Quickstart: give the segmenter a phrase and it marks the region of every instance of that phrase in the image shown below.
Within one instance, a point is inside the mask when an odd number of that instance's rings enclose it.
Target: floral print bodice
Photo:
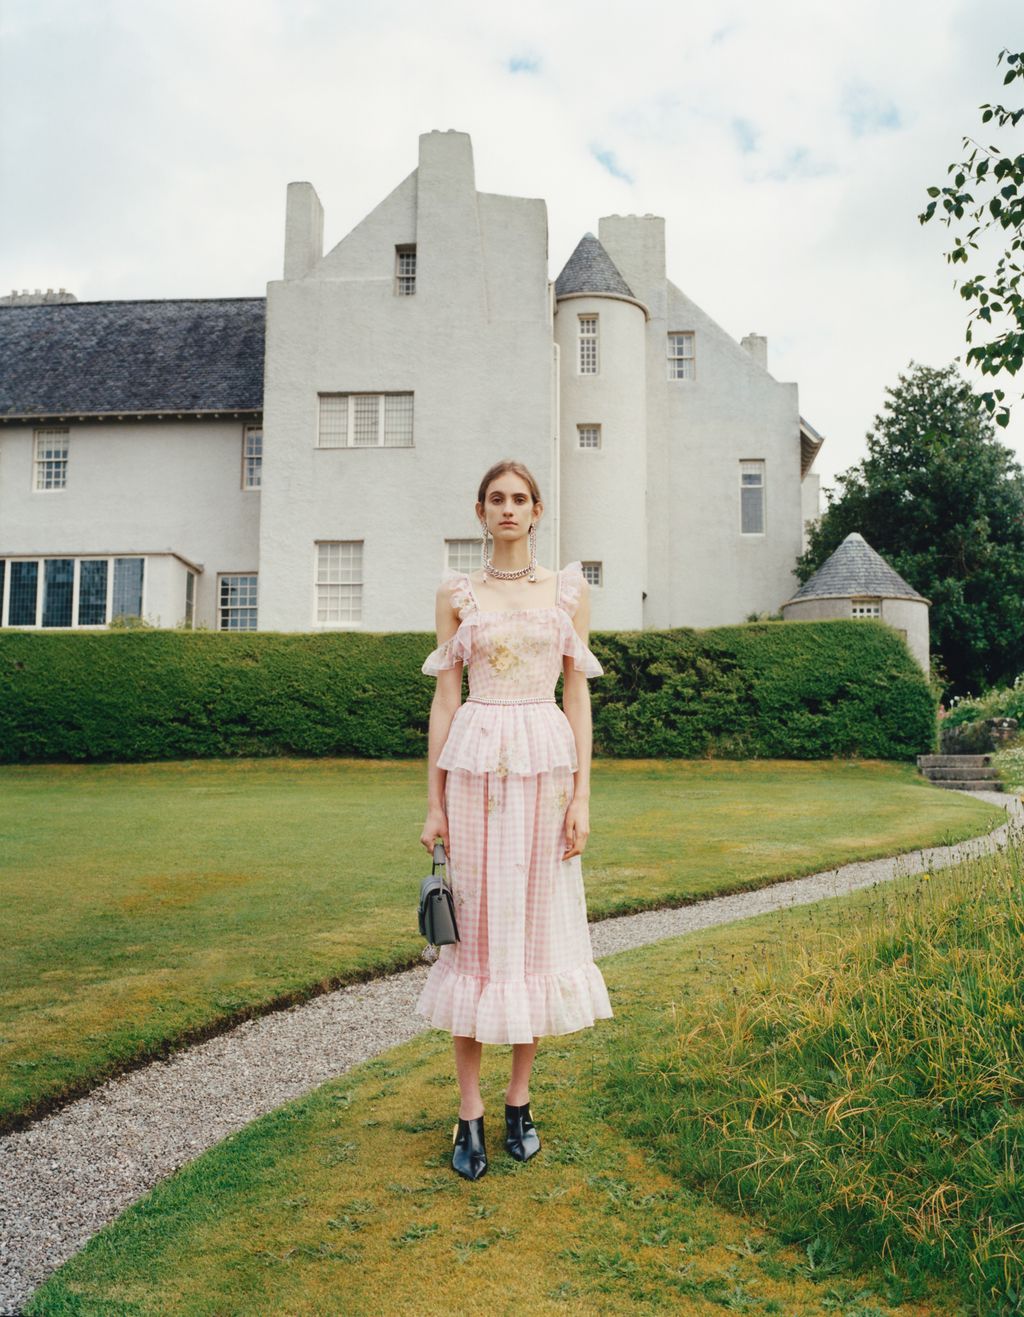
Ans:
[[[461,622],[454,635],[428,655],[420,670],[432,676],[463,661],[468,671],[470,700],[457,710],[449,736],[437,764],[444,768],[459,767],[478,772],[535,773],[563,762],[576,766],[575,738],[563,712],[554,702],[554,691],[566,654],[572,658],[575,669],[589,678],[603,675],[603,668],[576,631],[572,621],[583,589],[582,563],[575,560],[559,572],[555,605],[503,611],[479,610],[468,573],[447,572],[444,579]]]

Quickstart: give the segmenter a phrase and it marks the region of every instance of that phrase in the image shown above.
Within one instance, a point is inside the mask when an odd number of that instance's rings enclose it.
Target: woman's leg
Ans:
[[[513,1044],[512,1049],[513,1056],[510,1079],[505,1098],[507,1104],[513,1106],[522,1106],[529,1102],[529,1082],[533,1064],[539,1041],[536,1037],[531,1043]]]
[[[480,1089],[480,1074],[483,1044],[479,1040],[467,1036],[453,1035],[456,1069],[461,1099],[458,1114],[460,1118],[471,1119],[479,1117],[484,1113],[484,1106]]]

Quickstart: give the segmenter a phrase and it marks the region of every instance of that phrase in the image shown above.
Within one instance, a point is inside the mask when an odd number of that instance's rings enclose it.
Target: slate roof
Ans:
[[[801,450],[801,478],[807,474],[825,440],[801,415],[799,419],[799,427]]]
[[[0,307],[0,418],[84,415],[262,410],[265,321],[265,298],[105,301]]]
[[[583,236],[558,277],[555,286],[556,297],[585,293],[608,293],[633,298],[634,294],[594,233],[588,232]]]
[[[858,532],[851,532],[812,577],[800,587],[789,602],[804,599],[859,596],[870,596],[924,600],[864,539]]]

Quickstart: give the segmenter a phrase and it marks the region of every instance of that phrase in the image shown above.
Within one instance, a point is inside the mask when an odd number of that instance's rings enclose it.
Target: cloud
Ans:
[[[310,179],[324,201],[326,247],[334,245],[416,166],[418,134],[453,127],[471,133],[479,190],[546,200],[552,276],[602,216],[623,208],[665,216],[669,275],[730,334],[766,333],[771,374],[799,385],[799,411],[828,438],[816,465],[826,481],[863,455],[863,435],[911,357],[938,366],[964,352],[964,306],[944,257],[949,232],[917,223],[929,185],[943,182],[964,136],[980,132],[979,104],[1001,99],[1004,68],[995,59],[1018,21],[1019,0],[866,1],[847,7],[797,0],[768,5],[631,0],[629,22],[584,0],[522,0],[514,7],[445,0],[429,8],[409,0],[216,0],[102,0],[6,0],[0,10],[6,64],[0,87],[0,288],[65,286],[82,299],[254,295],[281,275],[285,194],[289,180]],[[1005,438],[1024,454],[1024,402]],[[39,94],[40,52],[45,52],[46,95]]]

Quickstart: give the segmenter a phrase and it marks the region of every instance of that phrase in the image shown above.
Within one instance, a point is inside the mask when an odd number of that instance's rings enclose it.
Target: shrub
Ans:
[[[432,679],[419,671],[435,637],[418,633],[236,633],[132,629],[112,632],[0,632],[0,762],[113,761],[272,755],[420,757],[426,753]],[[590,642],[607,675],[592,682],[595,753],[620,757],[818,758],[845,755],[904,760],[933,747],[934,701],[923,674],[895,633],[879,621],[761,622],[713,629],[594,633]]]
[[[1014,717],[1024,728],[1024,673],[1020,673],[1011,686],[994,688],[982,696],[954,697],[944,722],[950,726],[979,721],[990,718]]]

